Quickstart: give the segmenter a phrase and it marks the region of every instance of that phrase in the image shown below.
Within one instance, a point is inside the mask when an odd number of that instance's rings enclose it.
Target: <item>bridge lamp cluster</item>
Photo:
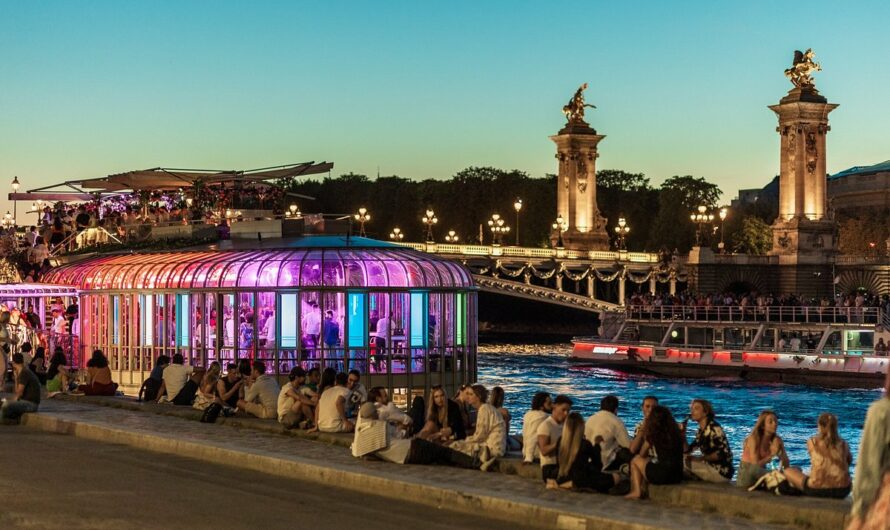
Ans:
[[[557,231],[558,236],[556,246],[557,249],[561,249],[564,248],[564,244],[562,234],[566,230],[567,224],[565,220],[560,213],[552,226],[553,230]]]
[[[358,213],[354,214],[354,218],[358,223],[359,221],[360,229],[359,235],[362,237],[366,237],[365,227],[365,223],[370,221],[371,217],[368,211],[365,207],[359,207]]]
[[[619,217],[617,227],[616,225],[614,229],[616,233],[618,240],[618,250],[622,251],[626,250],[625,240],[630,231],[630,227],[628,225],[625,217]]]
[[[696,233],[696,246],[702,246],[704,226],[714,221],[714,215],[707,212],[707,206],[703,205],[697,206],[697,211],[690,213],[690,219],[699,226]]]
[[[523,203],[521,198],[517,198],[513,205],[514,209],[516,213],[516,222],[515,227],[516,225],[515,238],[515,245],[519,246],[520,243],[519,238],[519,215],[521,208],[522,210]]]
[[[432,226],[438,223],[438,219],[435,215],[435,212],[431,209],[427,209],[424,216],[421,219],[422,223],[426,225],[427,229],[426,236],[427,242],[430,243],[434,242]]]
[[[404,233],[402,233],[401,229],[395,226],[389,235],[389,238],[394,241],[400,241],[404,239]]]
[[[296,218],[302,216],[302,214],[299,209],[298,204],[292,203],[289,207],[287,212],[285,214],[287,218]]]
[[[459,237],[456,232],[457,231],[451,230],[449,230],[447,235],[445,236],[445,240],[450,243],[456,243],[459,241]]]
[[[487,223],[492,233],[492,242],[493,246],[498,246],[501,244],[503,236],[509,233],[510,227],[505,225],[504,219],[498,214],[493,214]]]

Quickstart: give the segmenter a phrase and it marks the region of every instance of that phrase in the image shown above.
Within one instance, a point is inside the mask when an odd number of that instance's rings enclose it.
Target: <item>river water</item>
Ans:
[[[480,347],[479,365],[479,382],[487,387],[502,386],[506,392],[506,406],[512,414],[511,433],[521,433],[521,418],[529,408],[532,395],[538,391],[549,391],[552,395],[565,394],[574,400],[574,410],[581,412],[585,419],[598,410],[600,398],[612,393],[620,398],[619,414],[631,433],[641,417],[640,405],[643,397],[653,395],[659,398],[660,404],[669,407],[679,422],[688,412],[690,401],[694,398],[703,398],[713,402],[718,422],[725,428],[737,465],[741,455],[742,444],[763,409],[772,409],[779,414],[779,433],[783,438],[792,464],[810,468],[805,441],[817,432],[816,422],[819,414],[825,411],[834,413],[838,418],[840,434],[850,445],[855,458],[868,405],[881,396],[881,389],[833,389],[777,384],[754,384],[733,380],[722,381],[660,378],[652,376],[621,373],[606,369],[580,366],[568,360],[566,347],[504,346],[500,347]],[[690,436],[694,435],[694,426],[690,424]]]

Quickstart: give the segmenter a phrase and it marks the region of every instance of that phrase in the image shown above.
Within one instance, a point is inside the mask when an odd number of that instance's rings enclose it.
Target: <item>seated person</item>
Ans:
[[[217,384],[217,394],[226,407],[233,409],[237,408],[237,403],[240,397],[240,392],[246,380],[241,374],[236,363],[228,363],[226,376],[221,378]]]
[[[111,372],[107,360],[102,351],[97,349],[93,353],[91,359],[87,363],[88,384],[78,386],[78,391],[82,392],[86,395],[105,396],[114,396],[116,392],[118,385],[112,381]]]
[[[523,448],[521,438],[509,435],[510,431],[511,414],[508,409],[504,406],[505,396],[505,392],[503,388],[499,386],[495,386],[491,391],[489,398],[489,402],[503,417],[505,424],[505,430],[507,434],[507,451],[519,451]]]
[[[14,353],[12,358],[14,381],[15,381],[14,398],[5,400],[0,408],[0,417],[4,420],[18,421],[23,414],[37,411],[40,401],[40,383],[36,376],[27,366],[21,353]]]
[[[304,384],[306,379],[306,373],[301,366],[295,366],[290,372],[288,376],[289,382],[282,386],[279,394],[277,407],[278,411],[278,422],[290,429],[299,426],[300,422],[310,420],[314,415],[312,399],[300,391]]]
[[[221,368],[218,361],[213,361],[201,379],[192,407],[198,410],[205,410],[211,405],[215,403],[221,407],[225,406],[224,402],[217,397],[217,385],[220,379]]]
[[[274,419],[278,417],[277,405],[280,389],[276,378],[272,375],[267,375],[265,364],[261,361],[253,361],[250,381],[244,393],[244,399],[237,401],[238,408],[254,416],[264,419]]]
[[[434,442],[441,443],[464,439],[466,435],[460,410],[458,405],[448,398],[442,386],[438,385],[432,388],[430,404],[427,411],[425,424],[417,436],[423,439]]]
[[[341,372],[336,374],[334,386],[324,389],[319,399],[316,411],[318,430],[331,433],[344,432],[353,432],[355,426],[347,417],[346,412],[349,390],[346,386],[348,374]],[[380,407],[377,407],[379,415]],[[373,393],[375,389],[370,391]]]
[[[539,447],[537,441],[537,431],[541,423],[549,417],[552,410],[552,400],[550,394],[546,392],[537,392],[533,397],[531,405],[531,410],[527,411],[523,417],[523,459],[524,463],[533,463],[535,459],[540,457]]]
[[[50,397],[60,392],[68,392],[70,381],[70,376],[66,367],[67,363],[67,359],[61,347],[56,347],[48,369],[46,374],[47,378],[46,385]]]
[[[149,377],[144,381],[139,393],[139,401],[157,401],[159,397],[159,393],[163,380],[163,371],[170,363],[170,358],[165,355],[159,355],[155,362],[155,366],[150,373]]]
[[[193,369],[190,365],[184,365],[184,359],[182,355],[178,353],[173,355],[172,362],[163,369],[162,383],[158,393],[158,402],[166,401],[179,405],[187,406],[191,405],[199,386],[199,382],[192,379]]]
[[[640,422],[636,425],[629,449],[632,455],[639,454],[642,447],[643,441],[641,435],[643,431],[643,427],[645,420],[649,415],[652,409],[659,404],[657,398],[653,396],[646,396],[643,400],[641,408],[643,416]]]
[[[411,417],[397,408],[390,400],[387,390],[383,387],[378,386],[371,389],[368,394],[368,401],[374,403],[378,413],[378,418],[383,421],[386,421],[398,427],[400,437],[406,437],[406,434],[412,423]]]
[[[594,445],[584,438],[585,425],[582,416],[576,412],[570,413],[564,423],[562,434],[558,442],[557,458],[558,462],[558,470],[556,482],[560,488],[570,489],[574,488],[594,490],[601,493],[606,493],[621,480],[621,475],[617,473],[604,473],[602,469],[601,444]]]
[[[465,401],[477,412],[474,432],[465,439],[452,442],[449,447],[474,458],[478,458],[480,462],[480,469],[487,471],[496,460],[504,455],[506,451],[506,428],[501,414],[493,407],[487,403],[488,393],[484,386],[476,384],[471,386],[465,394]]]
[[[29,369],[35,374],[42,385],[46,383],[47,377],[47,371],[45,353],[44,347],[38,346],[35,350],[34,355],[31,361],[28,365]]]
[[[811,459],[811,472],[809,477],[797,468],[791,468],[784,471],[786,477],[790,484],[808,496],[834,498],[846,498],[850,493],[852,484],[849,469],[852,462],[852,457],[848,443],[839,436],[837,428],[837,419],[832,413],[822,413],[818,419],[818,434],[807,441],[807,446]]]
[[[564,395],[557,395],[553,403],[550,416],[539,424],[537,430],[537,442],[541,471],[541,476],[548,488],[553,488],[557,486],[556,480],[559,470],[559,462],[558,458],[559,444],[565,422],[571,410],[573,403],[571,399]]]
[[[631,489],[625,498],[636,499],[646,498],[648,491],[648,484],[676,484],[682,482],[684,471],[684,454],[685,438],[668,408],[655,405],[646,419],[640,434],[642,441],[640,453],[633,458],[630,465],[631,477]]]
[[[769,472],[766,467],[773,459],[778,458],[783,468],[789,468],[790,464],[781,437],[777,435],[778,420],[776,414],[769,409],[760,414],[751,433],[745,440],[743,447],[743,453],[738,472],[736,486],[744,488],[749,488],[757,482],[759,478]]]
[[[360,381],[361,374],[357,369],[353,369],[348,372],[347,387],[350,391],[348,401],[347,414],[350,418],[356,415],[361,404],[368,401],[368,391]]]
[[[585,438],[592,442],[599,443],[602,448],[602,460],[603,468],[617,469],[620,465],[628,463],[630,459],[629,449],[631,441],[624,423],[617,415],[619,404],[618,397],[611,395],[607,395],[600,401],[600,410],[591,416],[587,421],[585,427]]]
[[[699,427],[693,443],[687,447],[687,454],[698,449],[702,455],[698,456],[690,454],[687,458],[687,469],[691,475],[703,481],[720,483],[730,481],[734,472],[731,449],[724,431],[720,425],[715,420],[713,408],[709,401],[702,399],[696,399],[691,403],[689,418],[698,423]],[[686,421],[681,428],[685,440],[686,430]]]

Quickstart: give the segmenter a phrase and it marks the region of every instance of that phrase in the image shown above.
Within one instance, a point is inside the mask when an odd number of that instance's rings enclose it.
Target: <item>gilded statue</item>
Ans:
[[[785,74],[796,87],[801,88],[811,88],[814,86],[811,74],[817,71],[821,71],[821,66],[813,60],[815,54],[811,48],[803,52],[796,50],[794,56],[792,67],[785,70]]]
[[[580,86],[568,103],[568,104],[563,107],[563,112],[569,123],[585,123],[584,120],[585,107],[596,108],[594,105],[585,103],[583,92],[588,88],[588,84],[586,83]]]

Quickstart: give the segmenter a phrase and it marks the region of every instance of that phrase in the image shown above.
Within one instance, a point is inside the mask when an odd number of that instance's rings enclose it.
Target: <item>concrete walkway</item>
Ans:
[[[619,529],[692,528],[720,528],[733,529],[774,528],[778,526],[742,517],[730,517],[716,513],[706,513],[648,502],[629,501],[609,496],[546,490],[537,482],[520,477],[435,466],[403,466],[353,458],[345,448],[336,443],[320,443],[250,428],[209,424],[158,414],[141,413],[97,405],[86,401],[54,400],[43,402],[39,413],[24,416],[24,425],[52,432],[64,433],[98,441],[128,445],[143,449],[229,465],[286,477],[323,483],[361,492],[371,491],[394,500],[408,500],[427,505],[545,528],[576,529],[611,528]]]

